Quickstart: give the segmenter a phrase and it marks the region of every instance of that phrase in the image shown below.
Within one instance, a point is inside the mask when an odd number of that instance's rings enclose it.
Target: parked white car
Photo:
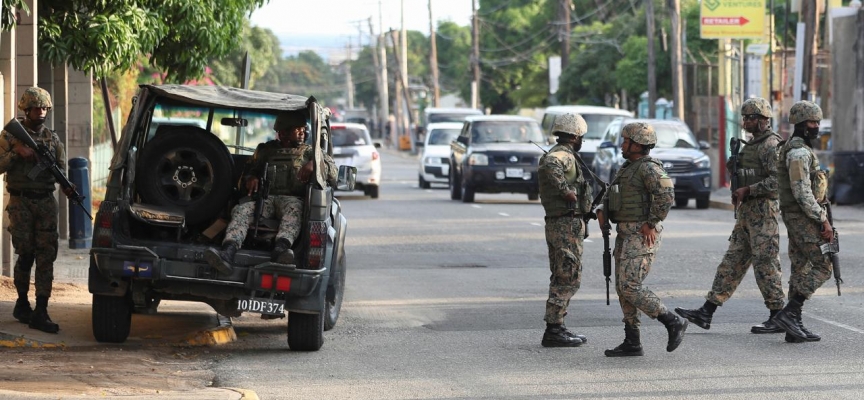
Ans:
[[[427,126],[427,132],[424,143],[419,165],[419,187],[424,189],[429,188],[431,183],[448,184],[450,166],[449,162],[450,154],[450,144],[460,133],[464,124],[460,122],[447,122],[445,123],[432,123]]]
[[[546,109],[544,115],[541,125],[544,133],[550,137],[550,143],[554,143],[554,139],[551,134],[551,128],[557,116],[566,113],[573,113],[580,114],[585,120],[589,129],[583,137],[583,141],[581,149],[579,153],[584,162],[589,166],[591,166],[601,140],[609,124],[618,117],[633,117],[633,113],[629,111],[615,108],[599,106],[569,105],[562,106],[551,106]]]
[[[355,190],[363,190],[364,194],[374,199],[379,197],[379,189],[381,177],[381,164],[380,155],[377,149],[378,144],[373,144],[368,130],[365,125],[356,123],[332,123],[331,127],[332,133],[333,157],[337,166],[346,165],[357,167],[357,172]]]

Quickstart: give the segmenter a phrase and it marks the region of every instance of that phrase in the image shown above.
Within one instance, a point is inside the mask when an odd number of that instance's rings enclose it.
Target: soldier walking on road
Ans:
[[[712,287],[703,306],[697,309],[676,308],[675,312],[703,329],[710,329],[713,314],[718,306],[722,306],[734,293],[752,263],[756,280],[770,314],[768,321],[750,328],[752,333],[780,333],[785,331],[770,319],[785,306],[779,252],[779,214],[777,170],[777,147],[782,138],[770,129],[771,107],[767,100],[758,97],[746,100],[741,108],[744,129],[753,135],[739,155],[732,155],[741,161],[737,173],[738,188],[733,188],[733,202],[737,207],[736,223],[729,238],[729,247],[716,272]]]
[[[624,317],[625,329],[625,338],[622,344],[604,352],[607,357],[642,356],[643,352],[640,337],[639,311],[662,322],[667,328],[668,336],[667,351],[672,352],[680,345],[687,327],[687,321],[670,312],[656,295],[641,285],[649,272],[661,242],[662,224],[674,202],[674,187],[670,177],[666,173],[661,163],[648,155],[656,143],[656,135],[653,127],[643,122],[626,124],[622,132],[623,142],[621,146],[622,156],[627,160],[615,177],[608,192],[605,207],[596,213],[602,230],[607,217],[617,224],[617,234],[614,252],[616,290]]]
[[[291,248],[299,234],[306,186],[313,174],[314,148],[305,143],[306,131],[306,119],[302,111],[292,111],[279,114],[274,123],[274,129],[277,133],[278,139],[258,145],[252,157],[250,173],[242,178],[249,196],[264,188],[259,188],[260,178],[264,173],[265,165],[269,165],[270,195],[263,203],[262,218],[269,218],[275,214],[281,217],[274,249],[272,253],[272,262],[289,263],[294,259]],[[205,253],[205,258],[213,268],[224,274],[231,274],[234,255],[245,240],[250,223],[253,219],[256,201],[247,201],[235,206],[223,242],[222,250],[209,249]],[[323,158],[325,180],[335,186],[337,169],[332,159],[326,153]]]
[[[827,201],[827,177],[825,171],[820,169],[818,158],[812,149],[811,141],[818,137],[822,112],[820,106],[808,101],[800,101],[791,106],[789,120],[795,125],[792,137],[779,150],[778,174],[780,207],[789,238],[789,256],[791,263],[791,274],[789,284],[789,303],[772,319],[787,332],[786,342],[803,342],[820,341],[821,337],[804,327],[801,316],[803,303],[832,276],[833,267],[829,254],[823,254],[819,245],[833,240],[833,228],[828,220],[826,211],[821,204]]]
[[[551,272],[548,297],[544,319],[547,325],[541,343],[545,347],[576,347],[588,341],[584,335],[574,334],[565,327],[564,320],[570,300],[580,288],[582,269],[583,240],[585,232],[584,214],[590,212],[591,200],[591,189],[581,171],[577,153],[582,146],[582,138],[587,130],[587,124],[581,116],[569,113],[556,117],[551,133],[557,137],[557,144],[548,153],[541,157],[538,170],[541,202],[545,211],[545,232]]]
[[[39,165],[36,152],[4,130],[0,135],[0,173],[6,173],[7,190],[11,196],[7,207],[12,244],[18,257],[14,267],[14,282],[18,296],[13,312],[13,317],[32,328],[49,333],[59,332],[59,326],[51,320],[47,312],[48,301],[51,295],[53,280],[53,264],[56,259],[58,250],[58,206],[54,195],[56,180],[49,170]],[[38,145],[44,145],[54,154],[59,170],[66,174],[66,156],[65,149],[58,136],[44,125],[48,112],[53,106],[49,92],[37,87],[27,88],[17,106],[25,115],[22,125]],[[36,308],[32,310],[28,299],[31,271],[35,261]],[[75,191],[73,187],[63,192],[68,196]]]

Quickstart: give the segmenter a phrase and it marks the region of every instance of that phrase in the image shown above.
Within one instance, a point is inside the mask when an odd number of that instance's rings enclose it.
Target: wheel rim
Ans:
[[[156,169],[158,176],[158,190],[166,197],[179,204],[188,204],[197,201],[206,196],[212,191],[214,182],[213,166],[209,159],[199,152],[193,149],[178,149],[166,154],[159,162]]]

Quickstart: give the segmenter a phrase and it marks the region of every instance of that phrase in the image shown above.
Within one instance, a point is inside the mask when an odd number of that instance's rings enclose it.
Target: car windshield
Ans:
[[[192,126],[206,130],[210,112],[213,111],[211,132],[227,145],[238,145],[244,147],[236,150],[239,154],[251,154],[258,144],[266,142],[275,138],[275,133],[272,127],[275,120],[275,115],[252,111],[221,108],[210,109],[206,107],[179,105],[157,102],[153,111],[153,115],[148,127],[148,142],[162,127],[175,125]],[[245,121],[245,127],[233,126],[234,125],[243,125],[243,123],[232,123],[239,120]],[[242,133],[238,137],[238,131]]]
[[[428,115],[428,119],[427,123],[454,122],[461,122],[465,120],[469,116],[475,114],[455,113],[434,113]]]
[[[592,114],[581,114],[585,120],[588,128],[584,138],[589,139],[601,139],[608,125],[616,118],[621,117],[618,115]]]
[[[652,124],[655,130],[657,138],[656,148],[684,148],[693,149],[698,148],[696,141],[692,134],[686,126],[675,124]]]
[[[461,129],[433,129],[429,134],[428,145],[449,145],[460,133]]]
[[[475,143],[486,143],[519,142],[525,143],[532,141],[539,143],[544,140],[540,127],[536,122],[522,121],[477,121],[472,124],[472,141]]]
[[[336,127],[332,127],[332,136],[333,146],[361,146],[370,144],[369,134],[364,129],[349,127]]]

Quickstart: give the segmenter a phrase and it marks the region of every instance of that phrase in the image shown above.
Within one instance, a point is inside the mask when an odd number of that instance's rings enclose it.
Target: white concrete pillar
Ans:
[[[52,96],[54,107],[51,114],[53,124],[53,128],[66,149],[69,147],[68,140],[68,69],[66,65],[52,67],[52,74],[50,78],[53,87]],[[68,239],[68,199],[61,195],[59,199],[60,214],[58,227],[61,239]],[[68,150],[67,152],[67,167],[68,165]]]
[[[68,69],[68,106],[66,111],[68,116],[67,131],[67,158],[82,157],[91,160],[92,156],[91,152],[93,143],[92,127],[93,94],[91,73],[70,69]]]
[[[1,112],[3,117],[3,123],[15,117],[17,113],[16,78],[16,33],[14,29],[7,32],[0,32],[0,72],[3,78],[2,87],[3,91]],[[12,276],[12,259],[13,249],[11,243],[11,236],[8,231],[8,221],[5,211],[0,210],[0,224],[2,224],[2,232],[0,232],[0,262],[3,276]],[[2,199],[3,210],[5,210],[9,197],[5,189],[5,173],[2,179],[3,188],[0,192]]]
[[[26,89],[37,85],[37,19],[37,0],[24,0],[31,13],[20,12],[20,20],[16,28],[16,61],[17,93],[23,93]]]

